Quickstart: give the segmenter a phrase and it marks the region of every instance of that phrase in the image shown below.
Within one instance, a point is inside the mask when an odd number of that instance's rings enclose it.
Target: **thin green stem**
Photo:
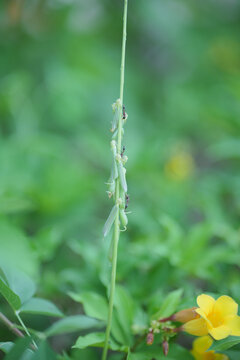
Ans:
[[[35,349],[38,349],[38,347],[36,343],[32,338],[27,328],[21,318],[18,312],[16,310],[15,314],[19,322],[27,335],[28,336],[31,338],[32,342],[33,345]]]
[[[119,207],[118,207],[115,221],[114,225],[113,242],[113,247],[112,268],[110,290],[109,302],[108,313],[108,320],[106,329],[104,349],[102,355],[102,360],[107,360],[107,355],[110,335],[111,329],[113,309],[115,289],[116,279],[117,262],[118,248],[118,244],[120,232]],[[120,99],[121,107],[123,104],[124,77],[125,73],[125,58],[126,48],[127,26],[127,16],[128,0],[124,0],[123,30],[122,45],[122,52],[120,74]],[[118,128],[118,132],[117,151],[119,155],[121,152],[122,134],[122,113],[119,117]],[[119,178],[116,181],[116,187],[115,200],[116,206],[118,201],[120,192],[120,183]]]

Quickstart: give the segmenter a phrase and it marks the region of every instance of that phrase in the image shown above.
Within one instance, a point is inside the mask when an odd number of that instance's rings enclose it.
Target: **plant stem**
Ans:
[[[22,331],[18,329],[18,326],[10,321],[4,314],[0,312],[0,319],[9,329],[10,330],[17,336],[23,338],[24,336],[23,332]],[[31,346],[32,349],[35,350],[37,349],[37,346],[33,340],[33,344]],[[25,326],[24,324],[24,328],[26,328]]]
[[[113,242],[113,254],[111,279],[110,290],[109,302],[108,313],[108,319],[106,331],[105,336],[105,342],[103,351],[102,356],[102,360],[106,360],[107,358],[108,346],[111,328],[112,320],[113,309],[115,288],[116,278],[117,260],[118,250],[118,244],[120,232],[119,224],[120,226],[119,215],[119,207],[118,207],[115,221],[114,225]],[[120,79],[120,102],[122,106],[123,104],[124,77],[125,73],[125,58],[126,48],[127,26],[127,16],[128,0],[124,0],[123,30],[122,43],[122,54],[121,58]],[[122,134],[122,113],[119,117],[118,128],[118,132],[117,151],[119,155],[121,152]],[[116,192],[115,201],[116,206],[119,198],[120,188],[120,183],[119,178],[116,181]]]
[[[18,312],[16,310],[15,314],[19,322],[27,335],[28,336],[31,338],[33,346],[34,346],[35,350],[38,349],[37,345],[34,340],[34,338],[33,340],[27,328],[21,318]]]
[[[24,335],[20,330],[16,328],[14,324],[2,313],[0,311],[0,319],[14,334],[19,337],[24,337]]]

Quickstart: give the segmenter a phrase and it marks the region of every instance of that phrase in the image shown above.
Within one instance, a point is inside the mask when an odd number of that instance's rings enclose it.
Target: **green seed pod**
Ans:
[[[128,223],[128,219],[124,209],[120,209],[120,219],[123,226],[124,227],[126,227]]]
[[[126,162],[127,162],[128,158],[125,154],[122,158],[122,162],[124,166]]]
[[[118,130],[119,129],[116,129],[113,134],[112,137],[112,139],[116,139],[117,138]]]
[[[116,178],[117,180],[118,174],[118,170],[116,162],[117,148],[116,142],[117,141],[113,140],[111,142],[111,149],[113,157],[111,172],[110,178],[109,182],[111,183],[115,181]]]
[[[106,237],[109,232],[110,231],[113,224],[115,220],[117,214],[118,206],[119,205],[114,205],[107,219],[103,228],[103,236]]]
[[[121,209],[125,209],[125,200],[126,202],[125,197],[125,193],[123,189],[121,187],[120,190],[120,194],[121,204],[119,204],[119,208]]]
[[[110,144],[111,146],[111,150],[113,154],[114,157],[116,157],[117,151],[117,144],[115,140],[112,140]]]
[[[119,120],[121,115],[121,107],[122,109],[120,99],[118,99],[112,106],[114,115],[113,118],[111,132],[113,132],[117,129]]]
[[[118,164],[118,169],[119,175],[121,186],[125,193],[127,192],[127,188],[126,175],[126,170],[123,165],[121,161],[119,161]]]
[[[110,182],[114,182],[116,178],[117,179],[118,177],[118,168],[115,160],[114,158],[112,165],[110,178]]]

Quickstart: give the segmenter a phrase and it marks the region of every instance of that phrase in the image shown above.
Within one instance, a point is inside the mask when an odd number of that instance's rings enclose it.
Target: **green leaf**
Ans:
[[[123,331],[125,340],[124,343],[126,345],[131,345],[131,326],[133,321],[134,313],[134,304],[132,299],[130,296],[122,286],[117,286],[116,289],[114,302],[114,306],[116,310],[118,321]]]
[[[85,336],[80,336],[77,340],[73,348],[76,348],[83,349],[89,346],[98,346],[102,347],[104,343],[105,338],[105,334],[101,332],[97,332],[99,333],[91,333]]]
[[[52,350],[46,341],[45,341],[41,343],[37,351],[36,350],[31,358],[31,360],[55,360],[57,359],[56,355]]]
[[[170,293],[168,295],[161,306],[158,312],[153,315],[152,318],[153,319],[157,319],[167,317],[173,314],[176,310],[178,305],[179,305],[180,299],[182,295],[183,291],[182,289],[178,289],[178,290],[173,291]]]
[[[95,332],[84,336],[80,336],[77,340],[73,348],[83,349],[89,347],[87,346],[100,347],[104,347],[105,333],[101,332]],[[128,352],[128,346],[121,346],[115,342],[112,338],[110,338],[109,343],[109,349],[116,351]]]
[[[34,282],[24,273],[13,267],[10,268],[9,266],[1,264],[1,268],[0,277],[11,290],[13,292],[20,298],[21,305],[18,308],[25,302],[31,298],[34,294],[36,290],[36,288]]]
[[[153,345],[148,347],[145,345],[142,349],[135,353],[129,353],[128,356],[128,360],[148,360],[153,358],[156,360],[163,360],[164,356],[163,355],[160,347],[156,345]],[[168,360],[193,360],[193,358],[189,351],[182,347],[178,345],[174,344],[170,344],[169,352],[166,358]]]
[[[228,356],[229,359],[234,360],[239,360],[240,358],[240,351],[231,350],[229,351],[224,351],[224,354]]]
[[[129,344],[129,341],[123,328],[119,320],[119,317],[115,308],[113,311],[112,325],[112,329],[111,331],[114,338],[117,342],[125,346]]]
[[[15,267],[27,274],[36,276],[38,272],[39,263],[30,241],[29,240],[21,229],[17,227],[11,222],[1,218],[0,223],[0,264],[7,264],[10,268]]]
[[[8,353],[14,345],[14,343],[12,342],[0,342],[0,351],[1,349],[4,353]]]
[[[69,333],[77,331],[84,330],[92,328],[100,327],[104,324],[103,323],[95,319],[88,317],[84,315],[78,315],[74,316],[70,316],[60,320],[54,323],[50,328],[45,331],[46,335],[49,336],[60,334]]]
[[[23,337],[25,338],[18,339],[15,344],[10,350],[4,359],[7,360],[23,360],[26,354],[26,350],[29,350],[28,353],[30,351],[28,348],[31,342],[31,339],[28,337]],[[21,356],[25,355],[24,356],[24,357]]]
[[[225,339],[214,342],[210,348],[210,350],[219,351],[224,351],[240,343],[240,337],[232,336],[229,337]]]
[[[106,299],[102,296],[96,293],[92,292],[86,292],[79,294],[74,293],[70,292],[69,294],[73,300],[74,300],[83,304],[84,309],[85,313],[89,316],[97,319],[106,321],[108,312],[108,307]]]
[[[40,314],[49,316],[60,317],[64,316],[62,312],[51,302],[47,300],[39,298],[33,298],[28,301],[29,302],[24,303],[20,309],[20,312],[23,313]]]
[[[19,296],[12,291],[0,277],[0,292],[4,297],[9,304],[13,309],[13,310],[17,310],[20,308],[21,304],[21,302]]]

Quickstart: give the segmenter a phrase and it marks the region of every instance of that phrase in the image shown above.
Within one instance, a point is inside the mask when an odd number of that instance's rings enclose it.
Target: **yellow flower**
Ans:
[[[190,321],[183,325],[183,330],[193,335],[200,336],[210,334],[214,339],[219,340],[228,337],[229,335],[236,336],[240,336],[240,318],[237,314],[238,310],[238,304],[230,297],[225,295],[220,297],[216,300],[208,295],[203,294],[197,297],[197,303],[199,307],[194,311],[201,316],[199,319],[195,319]]]
[[[169,159],[165,166],[165,172],[167,176],[171,179],[175,181],[182,181],[190,177],[194,171],[194,161],[191,155],[191,154],[188,153],[180,150],[174,155]]]
[[[218,354],[213,351],[206,351],[209,349],[213,342],[212,338],[209,336],[204,336],[196,339],[193,343],[193,348],[191,352],[193,356],[196,360],[227,360],[229,359],[226,355],[222,354]]]

